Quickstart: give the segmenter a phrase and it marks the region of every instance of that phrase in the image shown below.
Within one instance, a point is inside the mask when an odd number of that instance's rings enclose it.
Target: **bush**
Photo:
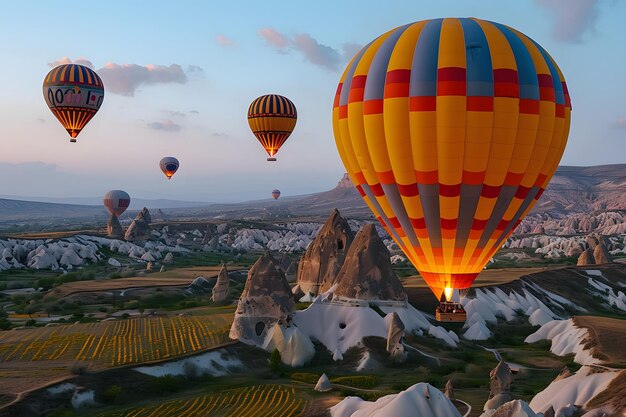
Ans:
[[[167,395],[178,391],[183,388],[184,383],[184,379],[181,377],[175,377],[171,375],[163,375],[165,376],[158,377],[151,380],[147,387],[149,391],[159,396],[163,395]]]
[[[379,384],[381,379],[379,376],[373,375],[354,375],[350,376],[335,377],[330,379],[330,382],[333,383],[350,386],[357,388],[372,388]]]
[[[293,373],[290,375],[292,380],[315,384],[317,383],[319,379],[319,375],[313,374],[314,373],[310,373],[296,372],[298,373]]]
[[[270,369],[275,372],[279,372],[281,365],[281,357],[280,353],[278,349],[274,349],[274,350],[270,356]]]
[[[102,397],[104,402],[109,404],[114,403],[120,393],[121,393],[122,389],[120,386],[116,385],[112,385],[104,391]]]

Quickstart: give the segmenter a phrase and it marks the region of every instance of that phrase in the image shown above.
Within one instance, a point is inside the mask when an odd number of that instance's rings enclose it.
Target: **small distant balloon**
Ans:
[[[179,162],[177,158],[173,157],[165,157],[161,159],[159,165],[161,170],[169,180],[175,174],[179,167]]]
[[[280,196],[281,194],[280,190],[276,189],[274,189],[271,194],[273,199],[277,200]]]
[[[124,191],[120,190],[111,190],[105,194],[103,200],[103,204],[110,214],[114,215],[118,217],[126,211],[130,204],[130,198],[129,194]]]
[[[253,133],[258,140],[269,155],[268,161],[276,161],[275,155],[293,131],[295,127],[297,119],[297,113],[296,108],[293,102],[284,96],[273,94],[260,96],[252,102],[248,111],[248,123]]]
[[[78,64],[64,64],[54,68],[46,75],[43,85],[43,93],[46,103],[52,112],[70,135],[70,142],[76,142],[77,136],[98,111],[103,101],[104,95],[104,84],[96,72],[89,68]]]

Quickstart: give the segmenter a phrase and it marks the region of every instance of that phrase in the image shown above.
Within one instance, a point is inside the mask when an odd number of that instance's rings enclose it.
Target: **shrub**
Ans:
[[[372,388],[379,384],[381,377],[374,375],[354,375],[348,376],[335,377],[329,380],[333,383],[350,386],[358,388]]]
[[[102,397],[104,402],[109,404],[113,403],[121,392],[122,388],[120,386],[116,385],[112,385],[104,391]]]

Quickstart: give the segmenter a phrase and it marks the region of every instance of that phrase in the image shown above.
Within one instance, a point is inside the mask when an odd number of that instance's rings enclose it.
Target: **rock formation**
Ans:
[[[121,226],[117,217],[113,213],[107,223],[107,236],[111,238],[121,238],[124,236],[124,232]]]
[[[147,208],[145,206],[137,215],[128,228],[125,234],[124,238],[129,241],[140,240],[145,240],[149,238],[151,233],[150,222],[151,224],[151,217]]]
[[[316,296],[322,286],[331,287],[344,262],[345,256],[352,242],[354,236],[347,221],[342,217],[337,209],[334,209],[330,216],[318,233],[315,239],[308,247],[298,266],[297,282],[304,293],[311,293]]]
[[[209,224],[206,229],[201,243],[204,245],[208,244],[216,233],[216,226],[213,224]]]
[[[510,392],[511,380],[511,371],[506,362],[500,361],[498,365],[490,372],[490,394],[489,399],[484,406],[484,411],[496,409],[508,402],[512,399]]]
[[[453,384],[451,379],[450,379],[446,382],[445,387],[444,395],[450,400],[453,401],[455,401],[455,397],[453,389]]]
[[[336,278],[337,286],[334,292],[334,296],[348,299],[405,301],[407,297],[403,287],[391,266],[389,251],[379,237],[373,224],[366,224],[358,233],[349,249],[344,263]]]
[[[599,243],[594,249],[593,255],[595,260],[596,265],[597,264],[601,264],[610,263],[611,261],[611,257],[604,243]]]
[[[268,254],[263,254],[249,270],[245,286],[240,298],[230,332],[230,338],[239,340],[245,343],[258,346],[262,346],[268,330],[277,322],[289,324],[294,310],[294,303],[291,291],[284,274],[280,269],[276,267],[274,259]]]
[[[272,352],[276,349],[280,352],[281,360],[284,364],[293,367],[300,367],[309,362],[315,356],[315,347],[310,338],[291,322],[276,322],[268,331],[264,342],[262,348],[268,352]]]
[[[278,265],[286,274],[287,269],[288,269],[292,262],[292,260],[290,256],[286,253],[283,253]]]
[[[521,400],[515,400],[506,403],[498,407],[495,411],[490,417],[539,417],[539,415],[535,413],[525,401]]]
[[[326,392],[332,390],[332,385],[329,380],[326,374],[325,373],[320,376],[320,377],[315,387],[314,388],[315,391],[322,392]]]
[[[594,265],[595,263],[595,259],[593,255],[593,249],[589,248],[584,251],[583,252],[579,257],[577,261],[577,265],[579,266]]]
[[[387,339],[386,349],[391,358],[394,362],[401,363],[405,361],[407,356],[404,348],[403,341],[405,333],[405,328],[404,324],[396,312],[393,312],[391,316],[391,321],[389,327]]]
[[[227,300],[227,298],[229,287],[229,281],[228,272],[226,266],[222,265],[218,275],[217,281],[215,285],[212,290],[212,295],[211,299],[215,302],[223,301]]]
[[[554,380],[553,382],[556,381],[567,378],[575,374],[566,366],[564,366],[559,374]]]
[[[169,265],[173,263],[173,254],[170,252],[168,252],[164,257],[161,262],[161,263],[165,265]]]
[[[215,278],[208,278],[201,276],[197,276],[187,288],[186,291],[193,294],[203,294],[207,293],[212,290],[215,284],[216,280]]]
[[[588,247],[579,257],[577,263],[578,266],[586,266],[590,265],[610,263],[612,260],[608,247],[612,244],[606,237],[593,235],[588,235],[585,240]]]

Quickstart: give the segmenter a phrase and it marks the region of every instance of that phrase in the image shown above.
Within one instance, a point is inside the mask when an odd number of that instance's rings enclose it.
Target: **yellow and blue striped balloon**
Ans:
[[[84,127],[98,111],[103,101],[104,95],[104,84],[96,72],[89,68],[78,64],[64,64],[54,68],[44,77],[43,93],[46,103],[52,112],[70,135],[70,142],[76,142],[77,137]]]
[[[293,102],[287,98],[283,96],[275,94],[267,94],[259,97],[252,102],[249,108],[247,117],[250,128],[257,139],[269,155],[268,161],[275,161],[275,155],[291,134],[295,127],[297,119],[297,111]]]
[[[473,18],[446,18],[416,22],[389,31],[365,46],[349,63],[338,86],[333,109],[333,125],[337,148],[353,182],[374,214],[413,263],[438,298],[454,289],[466,289],[539,198],[555,171],[565,148],[570,124],[571,103],[563,75],[551,56],[532,39],[505,25]]]

